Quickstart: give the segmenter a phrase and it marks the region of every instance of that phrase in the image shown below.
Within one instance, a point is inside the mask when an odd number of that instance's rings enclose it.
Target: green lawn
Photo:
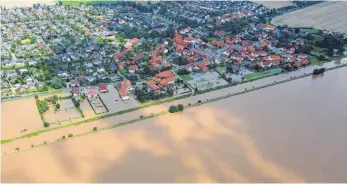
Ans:
[[[221,75],[225,74],[227,69],[225,68],[227,67],[217,67],[215,70]]]
[[[249,80],[253,79],[252,80],[265,77],[274,75],[278,73],[281,73],[282,69],[275,71],[274,69],[272,70],[268,70],[260,72],[256,72],[249,74],[244,77],[244,80]]]
[[[187,75],[181,75],[180,77],[186,81],[192,80],[192,79],[189,74],[185,74]]]
[[[310,34],[316,34],[320,33],[320,30],[316,29],[308,29],[306,32]]]
[[[32,42],[31,39],[27,38],[25,39],[20,41],[22,45],[26,45],[31,43]]]

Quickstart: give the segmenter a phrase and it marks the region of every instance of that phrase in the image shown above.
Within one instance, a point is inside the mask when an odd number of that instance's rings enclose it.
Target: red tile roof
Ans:
[[[167,86],[168,86],[168,84],[175,81],[176,80],[175,76],[170,76],[170,77],[163,79],[158,82],[159,85],[164,87]]]
[[[114,55],[114,59],[119,59],[120,58],[129,51],[131,50],[128,49],[124,49],[124,50]]]
[[[100,85],[99,88],[100,91],[108,91],[107,86],[105,85]]]
[[[153,81],[147,81],[146,84],[147,86],[153,90],[153,91],[161,89],[158,87],[158,86],[153,83]]]
[[[125,87],[126,89],[130,87],[131,86],[131,82],[128,80],[123,80],[121,83],[121,85]]]
[[[156,56],[158,57],[153,57],[150,61],[149,59],[149,63],[152,65],[155,65],[161,63],[162,61],[162,56]]]
[[[121,86],[119,91],[121,96],[123,97],[127,97],[128,95],[127,88],[125,86]]]
[[[223,47],[224,46],[224,42],[223,42],[219,40],[213,40],[211,44],[219,47]]]

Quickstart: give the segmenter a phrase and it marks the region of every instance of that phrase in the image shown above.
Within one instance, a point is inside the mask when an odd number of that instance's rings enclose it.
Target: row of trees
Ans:
[[[179,112],[184,110],[184,106],[181,104],[180,104],[176,106],[174,105],[170,106],[169,108],[169,112],[172,113]]]
[[[318,69],[314,69],[313,71],[313,75],[317,75],[321,74],[325,72],[325,68],[322,68]]]

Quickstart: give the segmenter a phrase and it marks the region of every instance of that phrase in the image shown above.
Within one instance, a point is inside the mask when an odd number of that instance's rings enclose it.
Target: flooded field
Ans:
[[[326,72],[323,76],[313,77],[308,77],[256,91],[188,109],[181,113],[166,115],[91,135],[73,139],[65,142],[14,154],[2,156],[2,182],[165,182],[310,182],[347,182],[347,125],[346,121],[347,87],[347,67],[335,70]],[[115,117],[102,120],[84,126],[54,131],[40,136],[17,141],[21,144],[30,144],[34,141],[69,133],[74,130],[88,129],[96,125],[100,126],[118,122],[123,116]],[[161,109],[166,105],[142,110],[138,115]],[[183,99],[182,103],[187,103],[194,99]],[[9,147],[14,143],[2,145],[3,148]],[[128,116],[135,116],[130,112]],[[43,172],[44,168],[50,172]],[[210,96],[214,93],[206,93]]]
[[[22,130],[27,129],[26,133],[35,131],[39,130],[43,128],[43,123],[41,119],[37,108],[36,103],[34,98],[25,98],[27,99],[18,100],[3,102],[1,104],[1,139],[9,138],[18,136],[25,133],[21,132]]]

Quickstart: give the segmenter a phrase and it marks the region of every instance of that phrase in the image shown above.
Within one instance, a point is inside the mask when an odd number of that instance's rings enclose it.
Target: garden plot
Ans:
[[[59,100],[56,102],[60,104],[60,108],[61,109],[55,110],[53,105],[50,105],[49,110],[44,113],[44,117],[45,121],[52,124],[57,123],[64,122],[68,122],[75,121],[83,117],[81,115],[80,113],[75,107],[71,99],[65,99],[63,100]]]
[[[210,72],[202,73],[192,73],[189,75],[191,79],[192,80],[187,81],[193,88],[197,88],[199,90],[204,90],[217,87],[220,86],[226,85],[229,83],[220,77],[220,76],[217,72],[213,71],[214,72],[208,71]]]
[[[137,107],[140,104],[130,95],[129,94],[130,99],[128,100],[123,101],[120,96],[117,90],[112,86],[108,86],[108,88],[109,92],[105,93],[100,93],[99,95],[110,112],[116,112],[128,109]]]

